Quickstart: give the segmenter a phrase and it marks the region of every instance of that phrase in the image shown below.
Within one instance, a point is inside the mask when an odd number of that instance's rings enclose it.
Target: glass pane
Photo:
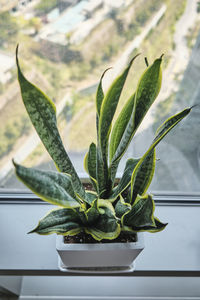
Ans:
[[[55,103],[57,108],[58,126],[65,146],[81,178],[86,176],[83,166],[84,156],[90,143],[96,139],[95,126],[95,93],[99,78],[105,69],[111,66],[114,67],[105,74],[103,85],[105,90],[136,53],[142,53],[134,64],[129,75],[124,92],[120,100],[119,109],[136,88],[137,81],[146,67],[143,58],[147,56],[149,63],[164,53],[163,64],[163,79],[162,88],[158,98],[143,122],[120,165],[118,175],[123,172],[125,160],[129,157],[137,157],[142,155],[151,143],[157,128],[163,121],[171,115],[185,108],[199,103],[200,88],[199,83],[200,72],[199,55],[200,40],[199,36],[200,24],[200,4],[195,0],[147,0],[120,0],[116,1],[108,0],[34,0],[8,1],[0,0],[0,147],[0,188],[13,189],[25,187],[15,178],[11,161],[13,157],[17,162],[30,167],[35,166],[42,169],[56,169],[44,147],[40,142],[29,120],[21,99],[19,86],[17,80],[15,61],[15,47],[19,42],[19,56],[22,69],[27,78],[45,92]],[[192,192],[200,190],[199,151],[200,129],[199,106],[195,106],[190,115],[167,136],[157,148],[156,174],[149,190],[155,191],[181,191]]]

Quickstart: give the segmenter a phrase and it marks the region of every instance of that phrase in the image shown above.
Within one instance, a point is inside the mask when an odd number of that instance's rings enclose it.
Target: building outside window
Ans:
[[[157,100],[143,122],[142,127],[136,134],[136,142],[130,144],[125,158],[141,156],[150,144],[159,125],[171,115],[189,106],[200,104],[200,87],[199,82],[200,72],[199,55],[200,39],[200,7],[198,2],[194,0],[179,0],[175,1],[153,0],[121,0],[117,1],[105,0],[64,0],[42,1],[37,0],[15,1],[2,1],[0,8],[0,159],[0,189],[4,191],[8,190],[25,189],[25,186],[16,179],[11,161],[13,157],[18,162],[28,167],[35,166],[42,169],[55,169],[54,165],[37,136],[33,128],[22,103],[16,72],[15,61],[15,47],[19,43],[19,53],[21,65],[27,78],[41,88],[55,103],[57,108],[58,126],[66,148],[81,178],[86,176],[83,166],[83,158],[91,142],[95,140],[95,92],[99,78],[105,69],[112,66],[105,76],[103,84],[106,90],[114,78],[126,65],[135,54],[142,53],[134,63],[127,81],[123,95],[120,100],[119,108],[135,89],[137,81],[146,67],[144,57],[151,63],[163,53],[163,79],[162,88]],[[161,142],[157,149],[156,175],[150,187],[150,191],[165,192],[198,193],[200,189],[200,120],[199,116],[200,108],[196,105],[190,115]],[[119,177],[124,166],[122,161],[119,170]]]

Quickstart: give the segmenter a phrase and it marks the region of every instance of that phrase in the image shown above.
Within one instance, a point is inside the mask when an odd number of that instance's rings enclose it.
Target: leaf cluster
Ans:
[[[130,69],[137,56],[134,57],[125,69],[114,81],[105,95],[102,86],[102,81],[106,70],[101,77],[96,94],[96,118],[97,142],[91,144],[84,160],[84,165],[93,186],[93,191],[85,189],[63,145],[56,123],[56,109],[54,104],[41,90],[26,79],[20,68],[17,50],[16,58],[20,88],[23,101],[30,118],[40,138],[57,167],[58,172],[44,171],[25,167],[14,162],[17,177],[43,200],[58,206],[47,214],[31,232],[47,235],[53,233],[64,235],[75,235],[81,232],[89,234],[96,240],[108,239],[112,240],[116,238],[123,232],[130,234],[142,231],[156,232],[164,229],[167,224],[162,223],[154,214],[155,206],[152,196],[146,193],[154,175],[156,159],[155,149],[158,144],[173,127],[177,124],[190,112],[191,108],[187,108],[166,120],[157,130],[154,138],[148,149],[141,158],[131,158],[127,160],[122,177],[116,185],[116,174],[119,163],[147,112],[155,100],[160,90],[162,77],[161,65],[162,61],[162,56],[154,61],[152,65],[147,66],[138,83],[137,87],[125,104],[112,127],[113,120],[124,85]]]

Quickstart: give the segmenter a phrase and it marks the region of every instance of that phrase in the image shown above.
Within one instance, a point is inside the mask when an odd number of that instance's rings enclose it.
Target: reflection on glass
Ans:
[[[142,129],[137,133],[136,143],[129,146],[125,158],[141,156],[152,141],[156,128],[169,116],[187,106],[198,104],[200,100],[200,56],[199,52],[200,44],[199,32],[200,28],[200,8],[196,0],[148,0],[120,0],[116,1],[108,0],[34,0],[8,1],[0,0],[0,15],[0,171],[0,188],[25,188],[14,176],[11,160],[14,156],[16,161],[27,166],[36,166],[40,168],[55,168],[44,148],[37,137],[28,118],[20,97],[19,88],[16,76],[15,60],[14,55],[17,42],[20,46],[19,51],[21,65],[27,78],[36,84],[56,103],[58,119],[58,125],[67,150],[80,176],[85,176],[83,165],[83,157],[90,143],[95,140],[95,115],[94,98],[98,79],[106,68],[113,66],[106,74],[104,80],[104,88],[107,89],[113,78],[120,73],[127,63],[136,53],[141,52],[140,56],[134,64],[126,84],[126,88],[120,100],[122,104],[136,88],[135,84],[145,67],[144,59],[146,55],[150,63],[164,52],[163,75],[163,85],[159,96],[143,123]],[[200,134],[200,107],[196,106],[190,116],[171,133],[166,140],[162,142],[157,150],[158,159],[155,178],[151,186],[151,190],[174,191],[185,191],[192,192],[200,190],[200,172],[199,168],[200,150],[199,146]],[[123,172],[123,162],[119,171]]]

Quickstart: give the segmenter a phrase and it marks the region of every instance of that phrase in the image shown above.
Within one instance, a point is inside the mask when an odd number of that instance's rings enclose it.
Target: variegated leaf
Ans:
[[[93,201],[97,199],[98,197],[97,193],[93,191],[87,190],[86,189],[85,198],[84,197],[85,201],[86,202],[91,205]]]
[[[99,122],[99,132],[98,136],[100,148],[102,153],[103,160],[107,160],[107,158],[108,140],[111,128],[112,121],[118,104],[121,93],[131,66],[136,56],[131,60],[131,61],[128,66],[114,81],[106,94],[101,105],[100,115]]]
[[[98,206],[98,199],[95,199],[92,203],[90,208],[85,212],[87,218],[88,224],[92,224],[91,225],[95,223],[93,222],[96,222],[99,217],[100,214]]]
[[[191,108],[187,108],[180,112],[174,115],[169,118],[158,128],[156,132],[156,136],[154,139],[151,147],[154,147],[155,143],[157,145],[170,130],[175,126],[185,117],[189,114],[192,108],[191,106]]]
[[[114,214],[112,208],[111,210],[109,205],[107,205],[102,208],[101,209],[101,213],[99,217],[91,227],[85,227],[85,232],[91,235],[95,239],[99,241],[103,239],[113,239],[117,238],[121,231],[120,224],[119,225],[115,216],[115,212]]]
[[[112,151],[111,156],[112,160],[111,167],[112,169],[112,164],[116,161],[120,160],[127,148],[136,131],[150,107],[153,103],[157,96],[160,90],[162,77],[161,67],[162,57],[155,60],[153,64],[146,69],[141,78],[138,84],[135,96],[126,103],[125,111],[129,106],[133,108],[132,110],[132,114],[129,113],[126,122],[122,122],[122,117],[124,113],[123,111],[116,121],[116,128],[113,134],[117,142],[115,143],[113,148],[111,147]],[[132,104],[134,99],[134,105]],[[117,130],[117,129],[119,129],[119,134]]]
[[[97,159],[96,163],[97,173],[96,172],[97,178],[97,185],[99,198],[107,198],[109,192],[111,188],[111,186],[109,178],[108,168],[107,161],[104,159],[103,159],[101,151],[99,147],[97,145]]]
[[[131,198],[133,198],[134,186],[137,175],[141,166],[145,160],[153,150],[158,144],[166,135],[171,129],[175,126],[185,117],[190,113],[191,109],[192,108],[189,108],[185,109],[179,113],[167,119],[158,129],[156,133],[156,136],[153,141],[150,147],[143,156],[138,163],[133,172],[131,180]]]
[[[118,146],[121,140],[126,128],[129,121],[133,112],[134,105],[135,101],[135,92],[128,100],[121,111],[113,127],[111,134],[110,142],[109,155],[110,161],[111,163],[112,159],[114,156]]]
[[[155,208],[154,202],[151,195],[146,195],[142,197],[138,196],[135,202],[132,206],[131,210],[123,215],[121,220],[123,225],[124,226],[135,227],[139,227],[150,226],[154,227],[155,225],[154,217],[153,216]]]
[[[139,168],[138,169],[134,182],[134,183],[132,186],[131,202],[133,203],[135,200],[138,194],[140,195],[144,195],[146,192],[153,178],[154,173],[155,169],[156,158],[155,149],[149,152],[149,153],[143,161]]]
[[[133,171],[140,159],[133,159],[131,158],[127,160],[125,168],[121,179],[118,184],[113,190],[113,191],[110,196],[109,199],[116,199],[118,196],[120,194],[129,186],[131,182],[131,178]]]
[[[105,74],[109,69],[110,69],[112,68],[107,68],[103,73],[100,79],[99,86],[98,84],[96,95],[96,110],[99,118],[100,114],[101,106],[104,98],[104,94],[102,86],[102,81]]]
[[[64,208],[62,209],[54,209],[49,212],[44,218],[40,220],[36,228],[29,232],[30,233],[35,233],[33,232],[43,235],[48,235],[54,233],[64,235],[73,235],[77,234],[82,231],[82,226],[79,217],[75,211],[71,209]]]
[[[142,232],[146,231],[149,232],[154,233],[164,230],[165,228],[168,224],[169,223],[162,223],[158,218],[154,217],[155,225],[156,226],[150,226],[136,227],[132,227],[131,231],[132,229],[135,232]]]
[[[63,207],[72,208],[79,207],[80,203],[76,199],[76,197],[72,187],[71,179],[71,175],[50,171],[43,171],[32,168],[27,168],[20,165],[14,162],[17,177],[30,189],[43,200],[53,204],[58,205]]]
[[[91,181],[96,191],[98,190],[97,185],[97,174],[96,176],[97,170],[96,171],[97,166],[95,165],[97,165],[96,161],[97,157],[96,145],[93,143],[92,142],[86,155],[84,159],[84,166],[87,173],[89,174],[90,178]]]
[[[22,97],[25,107],[34,126],[40,138],[50,155],[54,161],[58,169],[62,172],[70,174],[72,177],[74,187],[77,193],[84,196],[84,189],[68,155],[65,150],[59,133],[57,128],[56,115],[56,109],[54,103],[38,88],[26,79],[23,74],[20,68],[18,58],[18,46],[16,52],[16,60],[18,72],[18,78],[21,90]]]
[[[117,217],[120,218],[127,212],[131,210],[131,206],[130,204],[125,202],[122,196],[120,194],[120,199],[118,201],[115,206],[115,212]]]

